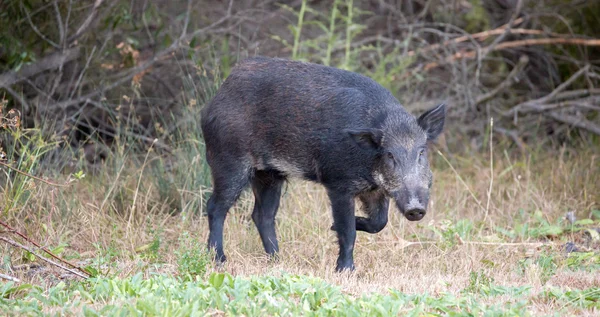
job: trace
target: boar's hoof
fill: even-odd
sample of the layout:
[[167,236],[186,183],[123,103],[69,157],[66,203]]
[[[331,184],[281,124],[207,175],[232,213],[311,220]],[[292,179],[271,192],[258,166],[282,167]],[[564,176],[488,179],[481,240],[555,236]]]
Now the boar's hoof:
[[218,255],[218,254],[214,256],[214,260],[217,265],[219,265],[224,264],[227,260],[225,255]]
[[354,272],[355,270],[355,265],[352,263],[348,264],[338,264],[336,267],[336,272],[340,273],[345,272]]

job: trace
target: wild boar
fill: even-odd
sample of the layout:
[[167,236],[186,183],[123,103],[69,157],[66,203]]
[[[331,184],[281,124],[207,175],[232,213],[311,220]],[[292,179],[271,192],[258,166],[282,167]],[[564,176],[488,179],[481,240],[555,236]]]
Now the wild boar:
[[[209,228],[208,247],[214,249],[216,260],[223,263],[226,259],[223,249],[223,225],[228,211],[249,184],[252,188],[255,200],[252,218],[259,232],[265,251],[274,256],[279,250],[275,229],[275,217],[279,207],[282,185],[289,178],[300,178],[323,184],[331,203],[333,222],[332,229],[337,232],[339,247],[336,270],[354,270],[353,251],[357,230],[372,233],[380,232],[387,224],[390,197],[408,221],[418,221],[424,217],[428,203],[432,177],[427,156],[427,145],[442,132],[446,115],[446,105],[441,104],[426,111],[417,118],[409,113],[389,91],[372,79],[356,73],[322,65],[276,58],[252,57],[244,60],[234,67],[213,98],[201,111],[201,127],[206,148],[206,158],[212,174],[213,191],[207,203]],[[360,200],[367,217],[355,216],[355,199]]]

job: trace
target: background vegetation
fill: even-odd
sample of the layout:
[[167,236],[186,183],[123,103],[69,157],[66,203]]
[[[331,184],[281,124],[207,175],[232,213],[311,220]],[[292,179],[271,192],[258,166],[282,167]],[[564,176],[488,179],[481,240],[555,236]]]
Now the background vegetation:
[[[92,315],[127,314],[150,315],[236,315],[516,315],[594,315],[600,310],[600,138],[600,1],[558,0],[338,0],[132,1],[112,0],[76,1],[9,0],[0,2],[0,273],[0,311],[9,315]],[[445,133],[433,149],[434,188],[429,214],[419,223],[408,223],[391,210],[390,224],[378,235],[359,234],[355,253],[357,273],[341,276],[332,272],[337,249],[327,198],[320,186],[296,180],[287,185],[276,223],[283,256],[278,262],[268,262],[250,217],[254,199],[246,192],[228,216],[224,235],[229,262],[222,268],[215,268],[204,250],[207,232],[203,203],[212,189],[199,126],[199,110],[210,99],[238,60],[257,54],[312,61],[369,75],[390,90],[415,115],[438,102],[447,102],[449,111]]]

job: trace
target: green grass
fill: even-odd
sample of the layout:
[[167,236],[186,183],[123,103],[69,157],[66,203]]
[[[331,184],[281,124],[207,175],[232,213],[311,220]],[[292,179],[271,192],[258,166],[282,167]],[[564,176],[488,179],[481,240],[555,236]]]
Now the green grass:
[[[23,285],[16,287],[11,283],[4,284],[0,289],[0,310],[9,315],[73,315],[96,316],[101,315],[124,316],[204,316],[208,315],[249,316],[393,316],[397,315],[408,316],[528,316],[533,300],[552,300],[563,306],[563,310],[556,310],[558,315],[568,307],[600,308],[600,288],[566,291],[551,289],[532,295],[527,287],[507,288],[485,282],[485,289],[468,287],[460,298],[450,294],[428,294],[410,295],[392,289],[384,293],[351,294],[318,278],[284,273],[273,276],[235,276],[225,273],[213,273],[206,278],[188,281],[177,278],[151,274],[147,278],[139,273],[129,278],[93,278],[88,281],[69,285],[61,283],[47,290],[32,286],[25,293]],[[488,298],[507,294],[513,296],[495,301]]]

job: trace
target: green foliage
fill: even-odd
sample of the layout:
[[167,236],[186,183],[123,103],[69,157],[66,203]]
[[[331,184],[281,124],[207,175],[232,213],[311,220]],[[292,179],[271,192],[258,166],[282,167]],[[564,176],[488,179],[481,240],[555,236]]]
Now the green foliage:
[[[10,129],[1,138],[5,141],[1,143],[6,153],[6,161],[14,168],[31,175],[35,175],[40,165],[42,157],[51,150],[57,147],[60,142],[54,138],[43,135],[42,131],[38,129],[27,129],[23,130],[18,127],[14,129]],[[29,199],[36,185],[34,180],[28,176],[10,169],[7,173],[6,177],[10,180],[5,184],[0,184],[0,191],[4,191],[4,200],[1,205],[4,212],[9,212],[19,206],[25,205]]]
[[452,247],[458,244],[460,239],[467,240],[471,238],[474,233],[475,227],[472,221],[468,219],[461,219],[457,221],[443,220],[440,225],[434,226],[429,226],[429,229],[434,232],[442,242],[444,243],[440,246],[448,248]]
[[542,284],[546,284],[550,278],[552,278],[556,273],[559,267],[558,262],[554,254],[543,253],[538,256],[534,258],[528,258],[520,260],[518,266],[519,274],[524,274],[528,271],[534,268],[539,271],[539,277]]
[[151,242],[140,247],[135,250],[141,253],[142,258],[146,259],[152,262],[161,262],[163,253],[160,252],[162,243],[161,230],[150,229],[149,232],[153,237]]
[[[459,297],[444,293],[434,296],[425,294],[410,295],[392,289],[386,294],[373,293],[353,296],[344,292],[339,288],[320,279],[306,276],[283,274],[277,277],[268,276],[235,277],[225,273],[213,273],[205,280],[182,280],[160,275],[152,275],[146,279],[139,273],[127,279],[95,278],[68,286],[62,283],[45,291],[36,287],[23,287],[17,290],[11,281],[0,287],[0,311],[16,314],[41,314],[50,311],[60,314],[67,314],[74,311],[81,311],[86,315],[200,316],[214,314],[257,316],[295,316],[299,315],[320,316],[421,316],[425,315],[476,316],[528,316],[527,303],[524,299],[495,305],[485,304],[469,293]],[[587,293],[588,301],[596,295]]]
[[567,267],[573,270],[584,270],[590,272],[598,272],[600,269],[600,254],[597,252],[571,252],[566,259],[566,263]]
[[600,287],[587,288],[589,289],[580,290],[576,289],[572,290],[565,290],[557,288],[552,288],[544,292],[540,297],[555,300],[562,304],[567,305],[583,308],[600,308]]
[[521,209],[513,224],[513,228],[508,230],[500,227],[496,227],[496,231],[507,238],[513,239],[518,238],[522,239],[546,237],[551,236],[559,236],[565,232],[566,227],[558,221],[551,223],[547,220],[542,211],[536,210],[532,216]]
[[206,250],[205,245],[201,244],[198,240],[191,238],[187,232],[184,232],[180,238],[180,248],[174,253],[177,257],[178,269],[180,275],[186,280],[193,280],[196,276],[203,277],[207,270],[207,268],[212,262],[212,254]]
[[514,287],[510,287],[498,285],[494,285],[494,279],[488,275],[483,271],[474,272],[472,271],[469,275],[469,285],[461,292],[464,294],[477,294],[485,296],[489,296],[510,295],[514,297],[519,296],[527,295],[531,288],[528,286]]
[[470,0],[469,2],[472,7],[464,16],[464,19],[466,23],[465,30],[470,33],[474,33],[489,29],[489,23],[487,15],[485,10],[482,4],[482,0]]

